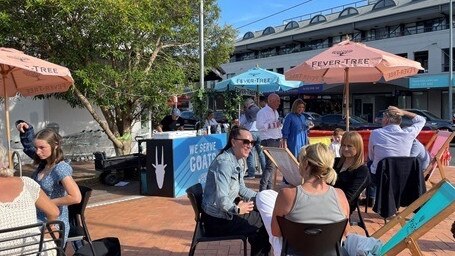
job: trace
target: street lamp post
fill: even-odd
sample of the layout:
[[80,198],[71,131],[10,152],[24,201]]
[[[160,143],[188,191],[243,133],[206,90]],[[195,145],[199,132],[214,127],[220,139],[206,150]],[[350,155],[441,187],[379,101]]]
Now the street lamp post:
[[453,40],[452,29],[453,25],[452,8],[452,0],[450,0],[449,3],[449,54],[449,105],[449,119],[453,119],[452,112],[452,100],[453,94],[452,96],[453,90],[452,86],[453,82]]
[[204,8],[203,10],[204,1],[200,0],[199,20],[199,42],[200,62],[200,90],[203,91],[204,89],[204,77],[205,73],[204,60],[204,26],[204,21],[203,23],[204,17]]
[[448,92],[449,96],[448,100],[449,112],[449,119],[453,118],[452,108],[453,92],[453,87],[452,89],[453,83],[453,20],[452,7],[453,1],[451,0],[449,2],[449,38],[450,36],[449,43],[449,88]]

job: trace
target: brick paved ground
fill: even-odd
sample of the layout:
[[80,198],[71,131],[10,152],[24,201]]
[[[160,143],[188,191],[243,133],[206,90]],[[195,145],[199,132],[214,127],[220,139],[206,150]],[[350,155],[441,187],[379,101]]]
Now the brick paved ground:
[[[122,245],[122,255],[128,256],[139,255],[187,255],[190,247],[194,226],[193,212],[187,197],[174,198],[150,197],[141,197],[130,200],[137,189],[125,188],[125,195],[121,196],[122,190],[117,188],[114,199],[128,201],[118,202],[112,204],[102,205],[103,197],[99,191],[95,191],[95,196],[87,213],[88,226],[93,239],[110,236],[119,237]],[[451,224],[455,221],[455,214],[453,214],[421,238],[418,243],[425,255],[455,255],[455,241],[450,231]],[[202,243],[197,246],[196,255],[242,255],[242,242],[234,241],[232,242],[218,242]],[[368,214],[363,214],[370,234],[379,229],[385,223],[370,209]],[[251,181],[246,181],[248,185],[257,190],[258,179]],[[361,229],[355,226],[349,228],[350,232],[363,234]],[[449,172],[449,178],[453,183],[455,180],[455,168]],[[407,250],[399,255],[411,255]],[[388,239],[393,232],[389,232],[384,238]]]

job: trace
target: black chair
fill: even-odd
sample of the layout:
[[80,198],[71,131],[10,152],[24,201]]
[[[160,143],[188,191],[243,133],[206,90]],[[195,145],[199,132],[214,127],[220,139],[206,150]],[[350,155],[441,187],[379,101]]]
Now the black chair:
[[[360,227],[364,230],[366,236],[368,237],[369,235],[368,231],[365,224],[363,217],[361,214],[359,203],[359,198],[364,190],[368,187],[371,181],[370,177],[371,176],[367,175],[355,192],[352,197],[353,199],[349,201],[350,209],[350,215],[349,222],[351,226],[356,225]],[[355,209],[356,211],[357,209],[357,213],[359,221],[354,223],[351,217],[351,216]],[[341,159],[340,157],[335,157],[334,167],[336,167]]]
[[376,171],[375,186],[376,184],[376,192],[375,203],[372,210],[376,212],[385,219],[394,215],[401,206],[408,206],[423,194],[426,190],[424,177],[421,171],[419,160],[415,157],[387,157],[379,162]]
[[46,252],[56,251],[58,255],[65,255],[63,245],[63,240],[65,232],[64,222],[58,221],[48,221],[50,222],[39,223],[11,228],[0,230],[0,255],[46,255]]
[[244,249],[244,255],[247,256],[247,237],[244,235],[217,236],[207,236],[205,232],[204,224],[201,220],[202,206],[201,208],[202,202],[203,191],[201,183],[197,183],[186,190],[187,195],[190,201],[194,211],[196,224],[189,254],[191,256],[195,254],[196,247],[199,242],[224,241],[225,240],[242,240]]
[[347,224],[347,218],[338,222],[326,224],[315,224],[299,223],[293,222],[281,216],[277,216],[278,223],[280,228],[283,239],[283,242],[281,254],[282,256],[290,254],[295,255],[330,256],[338,256],[342,255],[341,240]]
[[95,249],[89,234],[85,219],[85,210],[87,206],[89,200],[92,193],[92,189],[88,187],[83,186],[79,186],[80,191],[82,196],[81,202],[80,203],[68,206],[69,216],[69,222],[70,226],[69,235],[67,241],[67,245],[69,242],[73,242],[75,250],[77,250],[79,246],[77,246],[76,241],[81,241],[83,246],[87,244],[91,251],[93,256],[96,256]]
[[[359,203],[359,198],[364,190],[369,188],[370,182],[370,178],[368,175],[367,177],[359,188],[353,196],[354,199],[353,202],[349,202],[350,206],[350,211],[351,209],[350,215],[349,222],[350,220],[350,225],[357,225],[363,229],[365,233],[366,236],[369,237],[369,233],[366,227],[366,225],[362,216]],[[353,222],[351,216],[354,210],[354,206],[356,210],[358,215],[359,220],[358,223]]]

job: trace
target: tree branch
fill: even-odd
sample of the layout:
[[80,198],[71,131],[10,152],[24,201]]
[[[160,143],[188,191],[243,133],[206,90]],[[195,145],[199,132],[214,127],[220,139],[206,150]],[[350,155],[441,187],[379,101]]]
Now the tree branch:
[[163,45],[161,41],[161,36],[159,36],[155,45],[155,48],[150,58],[146,68],[144,71],[144,72],[148,74],[158,54],[161,50]]
[[109,138],[115,145],[118,149],[123,149],[123,143],[115,137],[108,125],[106,121],[101,119],[101,117],[96,112],[91,104],[85,96],[78,90],[76,86],[72,85],[73,89],[76,95],[80,100],[85,107],[87,109],[94,119],[101,127]]

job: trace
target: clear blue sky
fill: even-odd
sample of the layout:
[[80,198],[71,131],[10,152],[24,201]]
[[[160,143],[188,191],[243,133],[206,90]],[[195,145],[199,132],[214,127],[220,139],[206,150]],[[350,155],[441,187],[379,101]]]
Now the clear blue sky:
[[[285,0],[218,0],[218,4],[221,10],[220,25],[229,24],[240,31],[238,36],[243,36],[243,34],[249,31],[255,31],[262,30],[269,26],[277,26],[283,24],[284,20],[295,17],[320,11],[350,3],[358,2],[358,0]],[[266,19],[242,28],[239,28],[249,23],[268,16],[294,6],[300,5],[296,7]]]

